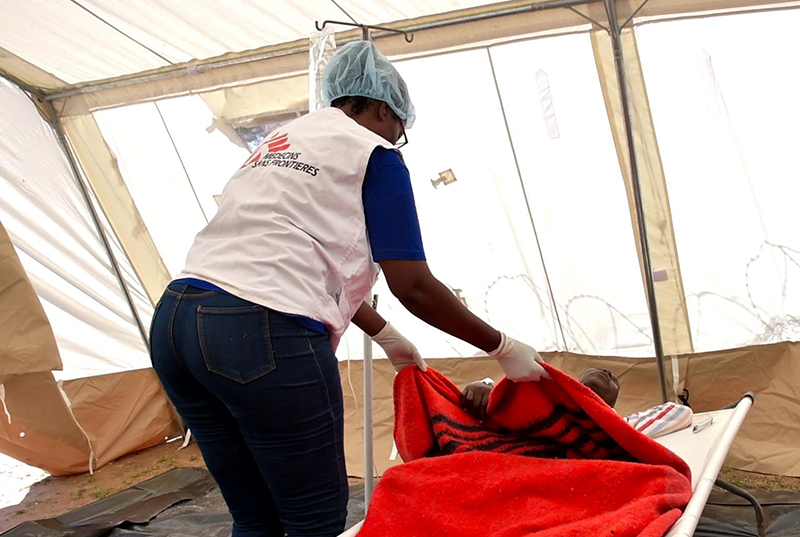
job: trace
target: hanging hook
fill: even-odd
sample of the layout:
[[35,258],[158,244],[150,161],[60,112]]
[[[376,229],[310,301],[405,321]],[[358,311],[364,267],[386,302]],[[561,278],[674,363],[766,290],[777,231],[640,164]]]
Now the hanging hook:
[[402,34],[407,43],[412,43],[414,38],[414,34],[408,31],[380,26],[369,25],[338,21],[326,20],[320,25],[319,21],[315,21],[315,27],[317,31],[322,31],[328,24],[333,24],[357,28],[361,28],[365,35],[370,30],[377,30],[397,34]]

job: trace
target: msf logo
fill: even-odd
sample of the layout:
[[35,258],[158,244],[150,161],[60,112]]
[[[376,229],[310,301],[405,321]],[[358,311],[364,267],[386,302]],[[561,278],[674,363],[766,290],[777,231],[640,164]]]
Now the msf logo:
[[282,134],[278,131],[262,143],[248,160],[244,163],[240,169],[248,166],[260,160],[262,156],[262,148],[266,145],[266,153],[275,153],[287,150],[290,146],[288,139],[288,134]]

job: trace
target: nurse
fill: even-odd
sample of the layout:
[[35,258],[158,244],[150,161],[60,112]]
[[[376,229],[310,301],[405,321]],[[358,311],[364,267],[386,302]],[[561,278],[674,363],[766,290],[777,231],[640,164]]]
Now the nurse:
[[151,360],[168,396],[195,437],[208,468],[219,485],[233,519],[233,536],[335,536],[344,530],[349,489],[343,449],[343,394],[334,351],[351,320],[384,349],[396,371],[409,366],[427,368],[416,347],[364,302],[382,269],[391,291],[410,312],[432,326],[476,346],[496,358],[508,377],[516,381],[537,381],[544,373],[535,349],[505,336],[469,312],[431,273],[426,263],[409,174],[397,148],[416,117],[406,84],[388,60],[368,41],[346,44],[329,62],[322,83],[328,106],[296,120],[270,136],[230,179],[222,194],[217,214],[195,238],[182,273],[168,286],[156,308],[151,330]]

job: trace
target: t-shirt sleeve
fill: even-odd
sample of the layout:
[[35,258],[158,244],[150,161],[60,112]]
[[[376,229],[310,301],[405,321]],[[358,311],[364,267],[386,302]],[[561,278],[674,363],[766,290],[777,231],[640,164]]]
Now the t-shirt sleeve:
[[425,260],[424,252],[417,212],[408,170],[397,152],[379,147],[373,151],[366,170],[362,193],[368,236],[374,261],[395,260]]

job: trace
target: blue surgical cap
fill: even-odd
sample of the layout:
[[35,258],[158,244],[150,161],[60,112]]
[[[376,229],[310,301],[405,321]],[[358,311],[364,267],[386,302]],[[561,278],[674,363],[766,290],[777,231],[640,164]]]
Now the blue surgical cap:
[[370,41],[357,41],[345,45],[335,54],[328,64],[323,75],[322,86],[326,106],[330,106],[332,101],[341,97],[363,96],[385,102],[410,129],[415,119],[415,109],[411,101],[406,84],[395,68],[383,54]]

